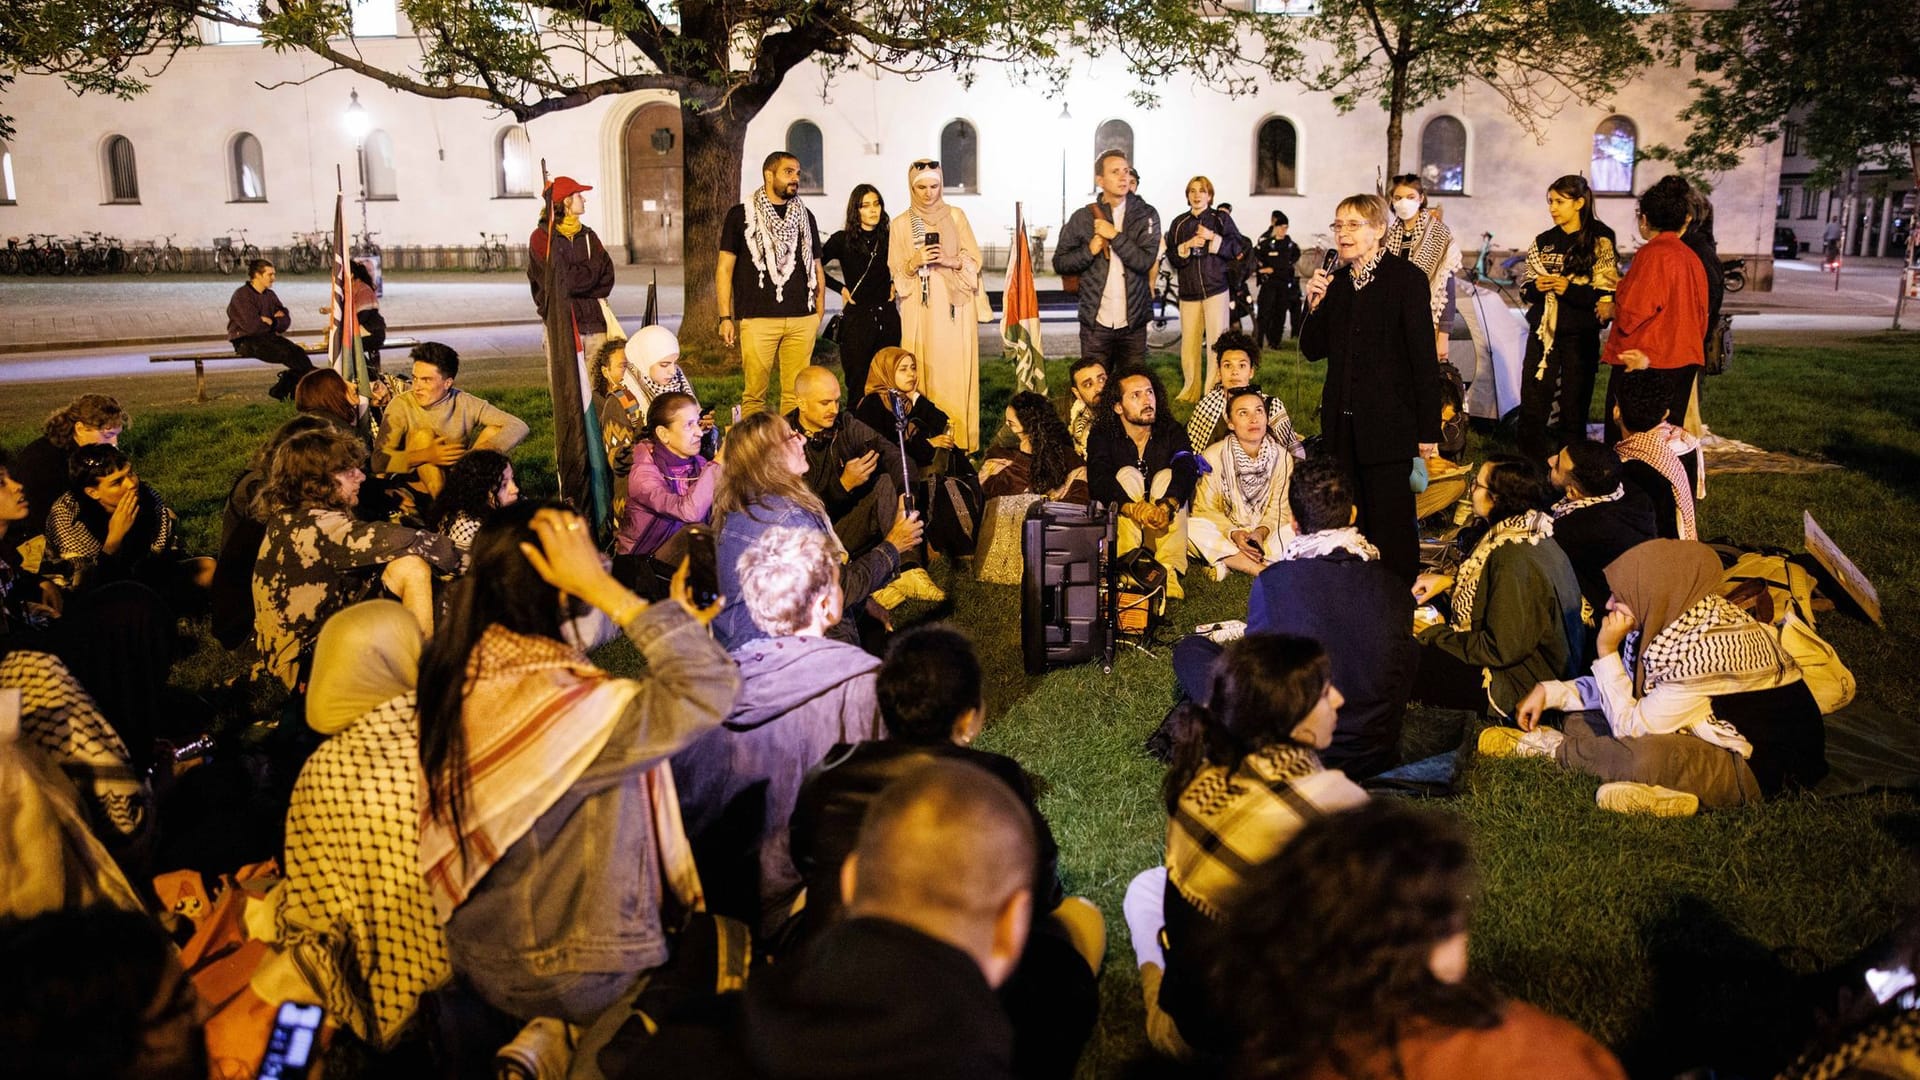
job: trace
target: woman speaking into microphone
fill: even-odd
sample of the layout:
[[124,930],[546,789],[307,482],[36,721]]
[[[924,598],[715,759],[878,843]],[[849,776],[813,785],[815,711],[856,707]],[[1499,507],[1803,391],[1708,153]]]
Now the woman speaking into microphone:
[[1359,530],[1380,550],[1382,562],[1411,584],[1418,570],[1418,537],[1410,475],[1415,456],[1436,457],[1441,425],[1440,385],[1427,275],[1407,260],[1388,254],[1381,245],[1388,226],[1388,204],[1378,195],[1360,194],[1341,201],[1331,227],[1335,245],[1326,266],[1315,272],[1304,290],[1309,311],[1301,330],[1301,351],[1308,360],[1329,362],[1320,410],[1323,438],[1353,480]]

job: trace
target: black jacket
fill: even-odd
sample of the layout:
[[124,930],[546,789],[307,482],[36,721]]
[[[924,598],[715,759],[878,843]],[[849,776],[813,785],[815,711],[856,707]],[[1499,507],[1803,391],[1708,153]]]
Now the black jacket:
[[1651,509],[1656,537],[1664,539],[1680,539],[1681,516],[1677,495],[1672,484],[1655,467],[1637,459],[1626,459],[1622,464],[1623,483],[1629,493],[1639,492]]
[[[837,418],[833,427],[806,437],[805,451],[809,466],[805,480],[808,486],[822,501],[830,519],[837,523],[874,489],[878,476],[887,475],[894,477],[896,492],[906,491],[906,477],[902,469],[897,441],[881,434],[844,410]],[[877,452],[879,460],[876,469],[867,481],[852,491],[843,488],[839,479],[847,463],[870,451]],[[804,433],[797,409],[788,413],[786,418],[793,431]]]
[[[614,267],[606,248],[590,228],[584,226],[571,240],[554,231],[551,241],[553,256],[557,264],[558,288],[569,300],[576,331],[583,337],[607,332],[606,322],[599,301],[609,295],[615,283]],[[549,242],[547,229],[541,226],[530,235],[528,277],[536,309],[544,320],[547,313],[546,283]]]
[[[1190,211],[1181,213],[1171,223],[1166,233],[1167,259],[1175,271],[1180,300],[1199,301],[1227,291],[1234,283],[1228,279],[1231,262],[1245,249],[1247,242],[1228,215],[1210,207],[1196,216]],[[1180,245],[1191,239],[1202,224],[1220,237],[1219,251],[1199,250],[1186,258],[1179,254]]]
[[1254,252],[1260,269],[1273,271],[1266,274],[1256,274],[1257,282],[1263,287],[1275,286],[1285,288],[1297,284],[1297,265],[1302,250],[1290,237],[1274,238],[1270,230],[1254,243]]
[[1256,576],[1249,599],[1247,633],[1292,633],[1320,641],[1328,653],[1334,682],[1346,699],[1338,713],[1332,745],[1320,755],[1328,768],[1340,768],[1357,781],[1399,765],[1399,738],[1418,662],[1418,647],[1410,634],[1414,604],[1405,583],[1379,560],[1364,560],[1342,551],[1326,557],[1276,562]]
[[1623,484],[1624,494],[1620,500],[1580,508],[1555,519],[1554,538],[1568,557],[1585,598],[1598,619],[1604,611],[1611,592],[1604,575],[1605,567],[1629,549],[1656,536],[1657,529],[1653,507],[1641,490],[1633,484]]
[[1356,465],[1376,465],[1413,460],[1420,444],[1441,441],[1441,393],[1430,302],[1431,290],[1426,274],[1405,259],[1387,254],[1380,259],[1369,286],[1355,293],[1351,268],[1338,270],[1319,306],[1304,319],[1300,341],[1301,352],[1308,360],[1329,362],[1321,406],[1322,432],[1332,432],[1343,413],[1350,415]]
[[[1110,250],[1119,258],[1125,270],[1127,330],[1143,328],[1150,317],[1154,267],[1158,257],[1161,233],[1157,211],[1136,194],[1129,194],[1125,201],[1123,228],[1110,244]],[[1094,235],[1092,204],[1077,209],[1062,230],[1052,259],[1056,275],[1079,275],[1078,318],[1083,325],[1096,326],[1109,265],[1105,251],[1096,257],[1089,247]],[[1102,215],[1110,220],[1110,212],[1101,205]]]
[[[1088,486],[1091,499],[1117,506],[1131,501],[1118,483],[1117,473],[1122,467],[1137,466],[1149,483],[1154,473],[1169,466],[1175,454],[1192,449],[1186,431],[1178,423],[1162,422],[1151,433],[1143,455],[1117,420],[1096,423],[1089,433],[1087,447]],[[1192,475],[1177,477],[1167,494],[1183,505],[1191,500],[1193,489]]]
[[[906,447],[909,460],[920,470],[934,464],[936,449],[927,441],[948,431],[949,417],[921,393],[907,414],[908,432]],[[898,447],[898,424],[890,405],[877,391],[862,397],[854,417],[876,432],[892,446]],[[894,465],[898,466],[898,450],[893,450]]]

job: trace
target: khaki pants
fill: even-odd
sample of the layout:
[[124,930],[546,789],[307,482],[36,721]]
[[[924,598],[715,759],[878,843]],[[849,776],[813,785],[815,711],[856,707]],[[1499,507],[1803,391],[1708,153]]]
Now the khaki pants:
[[1199,301],[1180,300],[1179,307],[1182,336],[1181,346],[1183,386],[1176,399],[1186,402],[1197,402],[1215,380],[1217,365],[1211,346],[1229,326],[1230,293],[1223,292]]
[[[1189,564],[1188,508],[1182,506],[1173,517],[1167,528],[1148,532],[1130,519],[1123,516],[1116,521],[1116,554],[1124,554],[1144,545],[1151,549],[1155,560],[1174,574],[1186,574]],[[1172,478],[1171,470],[1157,471],[1150,483],[1144,480],[1136,467],[1128,466],[1118,470],[1115,478],[1130,501],[1163,497]]]
[[741,401],[742,416],[769,410],[767,398],[771,376],[778,363],[780,397],[773,411],[784,412],[796,407],[795,383],[800,371],[811,363],[820,318],[817,313],[808,316],[744,319],[739,324],[739,342],[742,358],[744,384]]

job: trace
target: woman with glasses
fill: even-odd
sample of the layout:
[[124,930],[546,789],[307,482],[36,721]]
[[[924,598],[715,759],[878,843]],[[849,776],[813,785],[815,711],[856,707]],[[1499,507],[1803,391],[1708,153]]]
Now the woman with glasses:
[[871,357],[882,348],[898,346],[901,340],[901,316],[894,303],[894,284],[889,266],[889,218],[880,192],[871,183],[857,185],[849,199],[844,228],[831,236],[823,248],[823,266],[838,266],[840,277],[828,270],[825,281],[830,289],[840,295],[844,305],[838,342],[845,383],[849,389],[864,386]]
[[803,480],[809,466],[805,451],[805,437],[777,414],[759,413],[744,418],[725,435],[721,457],[723,463],[712,503],[719,523],[717,547],[718,579],[726,603],[713,625],[717,640],[730,649],[768,634],[755,623],[743,601],[737,565],[741,556],[765,531],[782,525],[826,533],[842,560],[840,577],[845,615],[825,636],[857,645],[860,637],[854,619],[868,598],[899,573],[901,555],[919,545],[923,530],[917,513],[906,513],[896,518],[883,541],[851,559],[841,547],[822,503]]
[[944,178],[938,161],[923,158],[910,165],[908,180],[911,192],[910,211],[891,221],[887,256],[901,320],[900,344],[921,360],[922,391],[953,420],[952,438],[968,454],[979,447],[979,352],[977,323],[992,316],[980,279],[981,251],[965,214],[944,201]]
[[1340,202],[1332,225],[1338,268],[1317,270],[1305,288],[1309,312],[1302,326],[1301,352],[1309,360],[1329,363],[1321,407],[1321,431],[1354,483],[1359,529],[1378,549],[1384,564],[1411,584],[1418,568],[1418,540],[1410,472],[1414,457],[1436,458],[1441,434],[1441,391],[1426,275],[1411,262],[1388,253],[1382,242],[1388,227],[1386,201],[1375,194],[1359,194]]

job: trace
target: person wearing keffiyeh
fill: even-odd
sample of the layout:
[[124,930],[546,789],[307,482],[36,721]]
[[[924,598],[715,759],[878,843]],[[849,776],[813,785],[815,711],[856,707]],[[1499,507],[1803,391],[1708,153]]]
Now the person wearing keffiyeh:
[[825,285],[821,242],[814,217],[799,197],[803,173],[795,155],[782,150],[771,153],[763,162],[763,183],[747,201],[730,208],[723,223],[715,274],[715,292],[720,314],[717,329],[725,345],[739,345],[744,379],[741,403],[742,415],[768,410],[770,382],[776,364],[779,370],[780,411],[794,407],[794,380],[810,361],[821,316]]
[[1662,538],[1690,540],[1699,538],[1693,487],[1682,462],[1670,443],[1675,430],[1669,422],[1666,388],[1652,372],[1628,372],[1616,380],[1613,418],[1622,435],[1614,448],[1623,463],[1624,482],[1644,492],[1654,509],[1657,533]]
[[1255,575],[1279,557],[1294,533],[1287,505],[1287,487],[1294,459],[1267,435],[1267,398],[1257,390],[1243,387],[1226,397],[1229,436],[1208,447],[1203,455],[1211,469],[1197,485],[1187,532],[1194,550],[1214,568],[1216,578],[1223,580],[1229,569]]
[[[1518,705],[1517,721],[1530,735],[1514,741],[1517,752],[1546,756],[1606,780],[1597,798],[1603,808],[1690,814],[1696,806],[1725,807],[1750,803],[1787,789],[1812,787],[1827,771],[1822,716],[1801,672],[1770,630],[1719,594],[1725,571],[1712,548],[1690,541],[1652,540],[1633,548],[1606,569],[1612,593],[1591,674],[1574,680],[1547,680],[1534,687]],[[1599,710],[1605,730],[1569,717],[1564,734],[1539,726],[1547,711]]]

